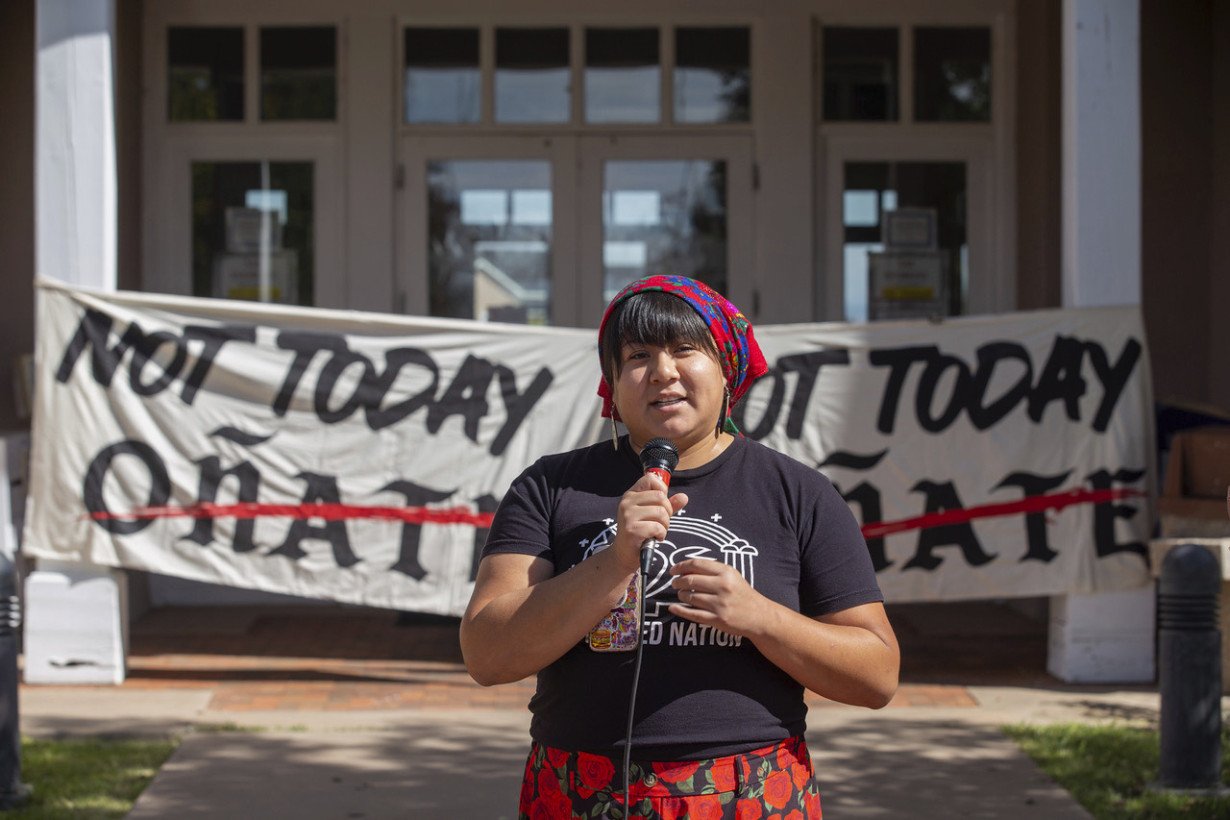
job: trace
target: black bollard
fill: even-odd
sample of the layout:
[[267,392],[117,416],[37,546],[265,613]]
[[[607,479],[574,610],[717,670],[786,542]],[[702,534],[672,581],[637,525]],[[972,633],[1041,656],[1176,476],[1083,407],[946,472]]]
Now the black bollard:
[[1158,595],[1158,620],[1159,686],[1161,698],[1160,749],[1160,785],[1165,789],[1211,789],[1220,786],[1221,743],[1221,636],[1218,625],[1218,601],[1221,582],[1220,562],[1205,548],[1186,543],[1170,551],[1163,562]]
[[21,781],[21,752],[18,713],[18,678],[17,665],[18,645],[17,638],[21,622],[20,602],[17,593],[17,578],[14,563],[9,557],[0,553],[0,810],[5,810],[25,804],[31,792],[30,787]]

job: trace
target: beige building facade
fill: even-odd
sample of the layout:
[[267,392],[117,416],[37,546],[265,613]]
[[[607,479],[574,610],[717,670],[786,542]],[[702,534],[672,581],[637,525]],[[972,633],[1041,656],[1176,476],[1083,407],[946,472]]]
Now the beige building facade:
[[[544,0],[508,2],[93,0],[100,24],[53,20],[66,5],[49,0],[14,0],[0,5],[0,95],[7,115],[0,131],[0,283],[0,386],[21,382],[21,357],[34,349],[33,282],[39,274],[95,286],[385,312],[592,327],[610,293],[641,273],[665,270],[699,276],[724,290],[758,322],[873,321],[886,315],[873,287],[891,231],[926,255],[933,297],[919,315],[970,315],[1062,306],[1139,303],[1146,323],[1157,400],[1230,411],[1230,1],[958,0],[636,2],[601,8]],[[89,227],[44,216],[75,195],[56,185],[57,104],[83,134],[100,133],[102,238],[72,260],[56,255]],[[59,40],[89,42],[93,28],[106,44],[100,84],[70,78],[64,97],[51,97]],[[16,391],[0,403],[0,429],[28,427]],[[86,122],[74,95],[104,94],[98,120]],[[81,179],[98,171],[89,154],[78,154]],[[78,201],[83,223],[98,209]]]

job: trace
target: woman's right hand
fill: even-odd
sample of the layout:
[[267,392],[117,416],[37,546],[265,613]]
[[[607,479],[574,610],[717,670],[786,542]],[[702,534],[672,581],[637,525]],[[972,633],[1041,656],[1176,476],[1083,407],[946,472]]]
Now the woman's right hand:
[[682,509],[689,499],[681,493],[668,497],[666,485],[654,475],[640,478],[623,496],[617,508],[617,533],[613,545],[557,575],[553,563],[543,558],[514,553],[489,555],[481,561],[471,599],[461,623],[461,645],[468,672],[482,685],[511,682],[533,675],[571,650],[624,596],[631,576],[639,569],[641,544],[647,539],[665,539],[672,515]]
[[640,565],[640,553],[642,544],[649,539],[657,541],[665,540],[672,516],[684,508],[688,501],[687,495],[681,492],[668,497],[667,486],[659,477],[651,473],[646,473],[622,496],[617,513],[617,532],[613,549],[618,551],[620,564],[627,567],[629,572],[636,570]]

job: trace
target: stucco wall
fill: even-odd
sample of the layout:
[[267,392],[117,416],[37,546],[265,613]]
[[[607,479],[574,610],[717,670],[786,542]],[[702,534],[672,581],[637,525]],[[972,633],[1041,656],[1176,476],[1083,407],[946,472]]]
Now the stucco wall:
[[1017,35],[1017,208],[1018,218],[1017,273],[1017,308],[1024,310],[1059,306],[1061,302],[1061,5],[1060,0],[1038,0],[1018,4]]
[[0,5],[0,100],[4,100],[4,125],[0,129],[0,215],[3,226],[0,230],[0,341],[0,430],[24,426],[17,416],[12,394],[14,357],[33,350],[34,215],[34,43],[35,33],[34,0],[4,0]]
[[1215,0],[1213,20],[1213,142],[1210,256],[1210,353],[1208,364],[1209,399],[1230,413],[1230,0]]
[[116,60],[115,64],[116,86],[116,148],[118,228],[117,255],[117,284],[120,289],[141,289],[140,261],[141,245],[141,86],[141,49],[142,0],[118,0],[116,11]]
[[1212,0],[1141,0],[1142,163],[1142,301],[1152,360],[1155,395],[1164,400],[1207,402],[1210,352],[1209,305],[1213,138],[1212,130],[1213,74],[1211,22]]

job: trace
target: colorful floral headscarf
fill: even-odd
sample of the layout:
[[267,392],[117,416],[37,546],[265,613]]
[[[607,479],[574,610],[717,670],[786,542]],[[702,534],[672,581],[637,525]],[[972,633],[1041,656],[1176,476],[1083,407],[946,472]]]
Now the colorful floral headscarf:
[[[748,390],[754,380],[767,373],[768,367],[762,352],[754,337],[751,324],[735,305],[700,281],[677,275],[654,275],[637,280],[628,285],[613,298],[605,311],[599,330],[600,340],[614,308],[630,296],[647,291],[660,291],[682,299],[697,312],[707,325],[716,345],[719,361],[731,393],[727,417],[723,421],[724,430],[736,435],[739,431],[729,417],[729,412]],[[602,416],[618,418],[612,399],[612,392],[604,371],[597,391],[603,400]]]

